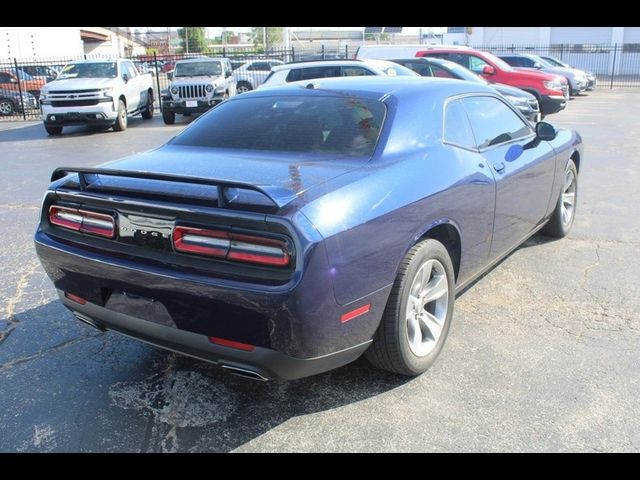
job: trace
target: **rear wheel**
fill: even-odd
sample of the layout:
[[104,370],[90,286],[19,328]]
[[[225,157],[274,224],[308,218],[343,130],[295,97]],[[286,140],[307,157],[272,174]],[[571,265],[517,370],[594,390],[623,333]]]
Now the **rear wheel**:
[[163,109],[162,111],[162,115],[164,123],[168,125],[171,125],[175,123],[175,112]]
[[62,132],[63,128],[62,126],[50,125],[46,123],[45,122],[44,127],[47,133],[52,136],[56,135],[60,135]]
[[150,119],[153,117],[154,111],[154,100],[153,93],[149,91],[147,101],[147,106],[142,111],[141,115],[143,119]]
[[15,109],[13,104],[10,100],[6,99],[0,99],[0,115],[4,116],[8,116],[14,114]]
[[400,267],[381,321],[372,343],[365,356],[375,366],[392,372],[410,376],[417,375],[425,371],[432,365],[442,349],[448,333],[453,313],[454,298],[454,271],[450,257],[445,247],[439,242],[433,239],[428,239],[414,246],[407,254]]
[[114,131],[122,131],[126,130],[128,122],[127,113],[125,102],[121,99],[118,103],[118,111],[117,118],[116,122],[113,127]]
[[578,195],[578,174],[577,169],[573,160],[569,160],[565,170],[562,189],[557,203],[554,212],[542,231],[543,234],[558,238],[562,238],[568,234],[574,222]]

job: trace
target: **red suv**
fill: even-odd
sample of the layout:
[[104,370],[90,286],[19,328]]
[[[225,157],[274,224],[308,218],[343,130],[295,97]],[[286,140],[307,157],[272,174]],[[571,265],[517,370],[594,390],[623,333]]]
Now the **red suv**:
[[567,80],[561,76],[534,71],[516,70],[499,58],[488,52],[479,51],[468,47],[437,47],[416,52],[416,57],[433,57],[445,59],[459,64],[478,74],[489,82],[505,84],[522,89],[536,96],[540,105],[541,112],[543,116],[561,111],[566,107],[569,94]]

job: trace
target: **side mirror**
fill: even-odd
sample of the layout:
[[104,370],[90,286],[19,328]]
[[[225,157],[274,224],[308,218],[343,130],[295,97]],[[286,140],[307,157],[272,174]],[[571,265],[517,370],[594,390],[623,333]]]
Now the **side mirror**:
[[533,67],[533,68],[537,69],[541,69],[542,67],[542,65],[538,62],[534,62]]
[[129,81],[129,77],[127,73],[123,73],[122,76],[123,81],[126,83]]
[[167,73],[167,78],[169,81],[170,82],[174,81],[173,80],[174,75],[174,71],[170,71],[168,72]]
[[554,140],[557,135],[557,131],[554,126],[546,122],[538,122],[535,127],[536,136],[541,140],[548,141]]
[[231,71],[226,71],[225,74],[225,78],[227,78],[231,77],[232,73]]
[[485,65],[482,70],[482,74],[485,75],[494,75],[495,73],[495,69],[494,67],[489,65]]

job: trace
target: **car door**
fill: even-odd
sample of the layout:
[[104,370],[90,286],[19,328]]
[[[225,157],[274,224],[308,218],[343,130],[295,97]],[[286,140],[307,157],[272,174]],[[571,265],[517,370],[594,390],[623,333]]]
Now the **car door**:
[[247,69],[250,73],[250,75],[253,81],[254,88],[262,84],[271,70],[271,63],[264,61],[256,61],[250,65]]
[[230,96],[236,95],[237,83],[236,79],[234,75],[231,63],[227,60],[224,60],[222,63],[223,76],[225,80],[226,84],[226,88]]
[[555,172],[555,153],[549,143],[538,140],[530,125],[517,114],[506,102],[492,95],[473,95],[464,97],[461,101],[465,107],[475,136],[476,147],[486,161],[489,168],[493,169],[496,180],[496,201],[493,237],[490,254],[491,258],[500,256],[522,241],[540,223],[547,213]]
[[131,61],[122,61],[121,66],[122,70],[120,75],[127,74],[127,80],[124,85],[125,93],[127,101],[127,110],[130,112],[135,110],[139,107],[141,99],[140,92],[140,78],[138,78],[138,74]]

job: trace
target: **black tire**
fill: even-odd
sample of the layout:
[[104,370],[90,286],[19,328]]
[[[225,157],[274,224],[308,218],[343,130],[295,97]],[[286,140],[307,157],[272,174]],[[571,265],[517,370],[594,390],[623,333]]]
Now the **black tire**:
[[[452,319],[455,294],[454,269],[447,249],[439,241],[432,239],[427,239],[414,246],[407,254],[401,264],[382,318],[372,344],[365,354],[366,359],[377,367],[392,372],[409,376],[413,376],[423,373],[433,364],[442,349],[446,339]],[[408,330],[406,312],[410,291],[417,273],[423,264],[432,259],[437,260],[446,273],[447,297],[446,315],[442,324],[440,335],[432,349],[425,356],[417,356],[409,345]]]
[[141,114],[142,118],[147,120],[152,118],[154,114],[154,99],[153,94],[154,93],[150,92],[148,93],[147,106],[142,110]]
[[[578,173],[574,161],[570,159],[565,169],[565,173],[563,177],[563,183],[557,203],[553,213],[548,222],[542,230],[542,234],[557,238],[565,237],[569,232],[575,219],[575,215],[578,197]],[[564,195],[565,193],[574,194],[573,202],[569,222],[563,217],[563,212],[567,207]],[[575,180],[573,188],[568,189],[566,184],[568,175],[572,175]]]
[[173,125],[175,122],[175,112],[163,109],[162,111],[162,115],[164,123],[168,125]]
[[50,125],[46,123],[44,123],[44,127],[47,133],[52,136],[59,135],[62,133],[63,128],[62,126]]
[[239,94],[247,92],[253,90],[252,86],[249,82],[245,81],[241,81],[237,83],[236,88],[236,94]]
[[123,131],[127,129],[128,120],[127,116],[127,112],[125,103],[121,98],[118,103],[118,109],[117,120],[113,126],[113,130],[117,132]]
[[9,116],[15,114],[15,107],[12,101],[8,99],[3,98],[1,99],[0,100],[0,115],[5,116]]

